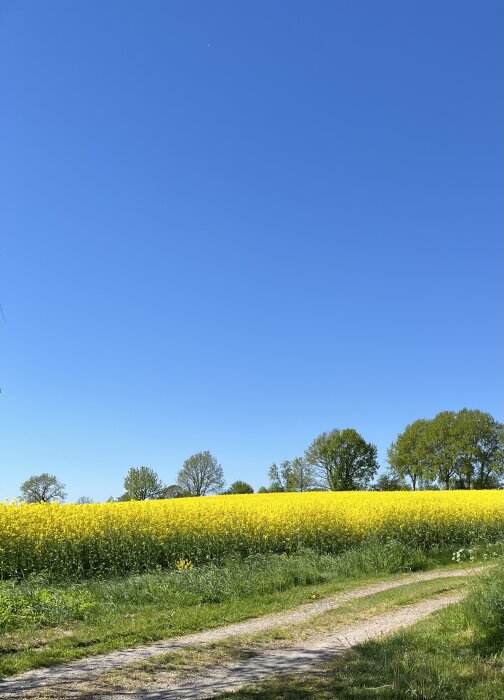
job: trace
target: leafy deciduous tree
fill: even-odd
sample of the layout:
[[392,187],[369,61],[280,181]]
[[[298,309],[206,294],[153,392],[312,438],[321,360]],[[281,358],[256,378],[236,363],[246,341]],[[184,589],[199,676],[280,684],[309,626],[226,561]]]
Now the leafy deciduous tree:
[[125,492],[120,500],[141,500],[156,499],[161,496],[163,489],[163,485],[158,475],[151,468],[144,466],[137,468],[134,467],[130,468],[124,480],[124,484]]
[[241,480],[236,480],[238,481],[233,482],[229,488],[224,492],[227,495],[250,494],[254,494],[254,490],[252,486],[246,482]]
[[285,460],[278,465],[274,462],[269,470],[270,487],[269,491],[276,492],[307,491],[314,487],[313,469],[303,457],[298,457],[292,460]]
[[429,423],[425,438],[422,443],[424,458],[429,464],[429,470],[447,490],[451,487],[457,471],[457,465],[459,454],[459,445],[457,419],[456,413],[452,411],[444,411],[437,414]]
[[373,490],[382,491],[399,491],[410,490],[410,488],[402,478],[391,474],[384,473],[378,477],[376,484],[373,488]]
[[173,484],[168,486],[164,487],[161,493],[160,498],[165,499],[177,498],[184,497],[190,494],[185,493],[183,489],[177,484]]
[[177,479],[177,483],[184,491],[193,496],[202,496],[211,493],[219,492],[224,490],[225,482],[222,468],[218,463],[215,457],[208,451],[203,451],[193,455],[186,460],[178,474]]
[[462,488],[474,488],[478,489],[493,488],[499,485],[499,480],[504,473],[504,426],[493,418],[490,414],[479,410],[462,409],[457,415],[457,435],[459,442],[459,449],[456,468],[457,485]]
[[419,419],[406,426],[404,432],[399,435],[394,443],[389,447],[387,455],[391,473],[395,477],[401,479],[410,478],[412,486],[412,490],[416,490],[422,480],[427,480],[435,477],[434,468],[432,462],[425,453],[424,447],[429,426],[429,420]]
[[23,483],[20,488],[23,500],[29,503],[34,503],[41,502],[48,503],[54,501],[64,501],[66,497],[65,488],[64,484],[58,481],[56,477],[47,473],[36,476],[33,476]]
[[427,484],[431,488],[437,483],[445,489],[456,488],[494,488],[498,486],[504,472],[504,440],[503,425],[495,420],[490,414],[477,410],[463,409],[459,412],[443,411],[430,420],[419,420],[407,426],[388,450],[388,459],[392,473],[400,477],[409,476],[415,489],[417,482]]
[[375,445],[366,442],[358,432],[350,427],[343,430],[335,429],[328,433],[324,432],[315,439],[305,453],[306,460],[315,470],[325,486],[332,490],[352,490],[365,489],[373,478],[378,469],[377,454],[377,449]]

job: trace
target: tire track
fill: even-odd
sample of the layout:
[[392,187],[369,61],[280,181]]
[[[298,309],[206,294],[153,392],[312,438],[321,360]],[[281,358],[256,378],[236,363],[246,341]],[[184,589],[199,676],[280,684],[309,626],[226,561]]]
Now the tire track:
[[88,680],[103,673],[118,669],[129,664],[145,660],[192,646],[216,642],[240,635],[263,632],[277,626],[293,624],[304,621],[338,607],[347,602],[410,584],[432,580],[477,574],[487,570],[488,565],[464,570],[455,570],[433,571],[404,576],[395,580],[367,585],[302,605],[294,609],[247,620],[200,632],[173,638],[147,645],[90,657],[54,666],[34,670],[12,677],[0,680],[0,697],[17,698],[22,692],[50,686],[54,687],[59,684],[63,686]]

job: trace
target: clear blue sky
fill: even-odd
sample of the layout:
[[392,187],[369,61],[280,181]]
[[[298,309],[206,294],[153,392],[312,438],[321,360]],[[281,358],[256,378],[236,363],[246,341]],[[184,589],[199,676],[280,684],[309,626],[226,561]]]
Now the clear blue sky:
[[271,462],[296,457],[323,429],[354,427],[377,446],[384,466],[387,447],[408,422],[447,409],[480,408],[502,420],[503,285],[502,280],[502,3],[498,0],[408,0],[246,1],[0,0],[0,298],[6,321],[0,320],[0,412],[1,498],[16,497],[23,479],[46,470],[66,483],[70,500],[85,494],[98,500],[122,493],[122,478],[130,466],[149,465],[171,484],[185,457],[209,449],[221,461],[228,483],[240,477],[259,487]]

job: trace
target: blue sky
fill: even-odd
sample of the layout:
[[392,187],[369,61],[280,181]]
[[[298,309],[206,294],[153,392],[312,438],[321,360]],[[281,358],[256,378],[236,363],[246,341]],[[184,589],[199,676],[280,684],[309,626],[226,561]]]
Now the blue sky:
[[66,483],[71,500],[85,494],[98,500],[121,494],[123,477],[130,466],[149,465],[171,484],[184,459],[196,451],[209,449],[221,461],[228,483],[240,477],[259,487],[271,462],[296,457],[323,429],[354,427],[377,446],[384,466],[387,447],[408,422],[447,409],[480,408],[502,420],[502,68],[502,5],[500,1],[432,0],[202,1],[0,0],[0,298],[6,321],[0,320],[1,499],[16,497],[22,480],[46,470]]

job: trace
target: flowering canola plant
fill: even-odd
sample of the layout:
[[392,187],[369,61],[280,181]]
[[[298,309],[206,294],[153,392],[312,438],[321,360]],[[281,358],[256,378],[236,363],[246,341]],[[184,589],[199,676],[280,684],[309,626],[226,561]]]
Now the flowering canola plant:
[[394,539],[416,547],[450,547],[497,541],[504,536],[504,491],[469,491],[372,492],[320,492],[261,494],[76,505],[42,504],[0,504],[0,577],[21,576],[35,572],[46,572],[62,576],[89,576],[152,570],[157,567],[176,566],[176,562],[187,561],[197,565],[210,560],[217,561],[231,555],[246,555],[263,552],[291,553],[304,546],[323,552],[339,553],[371,537],[385,541]]

